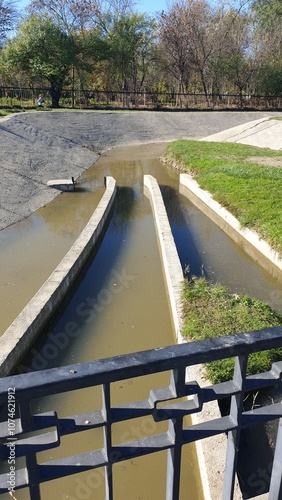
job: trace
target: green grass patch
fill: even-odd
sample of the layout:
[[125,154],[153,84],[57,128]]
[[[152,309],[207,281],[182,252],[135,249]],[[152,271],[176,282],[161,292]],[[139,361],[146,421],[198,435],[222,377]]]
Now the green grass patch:
[[[231,295],[224,286],[217,284],[209,284],[204,277],[193,277],[193,279],[184,283],[183,297],[184,301],[183,311],[184,317],[183,335],[192,340],[201,340],[267,328],[282,325],[282,317],[263,302],[241,295]],[[248,367],[248,374],[260,373],[269,370],[273,362],[282,359],[282,348],[252,354],[249,356]],[[207,376],[213,384],[233,379],[234,358],[217,361],[205,364]]]
[[187,173],[191,174],[202,188],[210,192],[217,201],[234,215],[238,219],[242,226],[254,230],[276,250],[282,254],[281,208],[282,204],[282,152],[234,143],[222,143],[199,141],[178,140],[169,144],[166,149],[165,154],[166,159],[176,161]]
[[22,109],[16,108],[12,108],[10,109],[0,109],[0,118],[3,117],[7,116],[7,115],[15,113],[24,112],[24,110]]

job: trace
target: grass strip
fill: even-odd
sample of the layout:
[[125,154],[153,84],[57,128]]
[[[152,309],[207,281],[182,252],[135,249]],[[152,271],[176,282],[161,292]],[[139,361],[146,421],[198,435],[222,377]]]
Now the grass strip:
[[[278,326],[282,324],[282,317],[269,306],[262,302],[243,295],[230,294],[225,286],[218,284],[210,284],[205,277],[193,277],[190,281],[185,281],[183,292],[184,304],[183,308],[184,318],[183,335],[193,341],[201,340]],[[282,359],[282,348],[250,354],[247,369],[249,375],[268,371],[272,363]],[[217,383],[233,379],[234,358],[210,362],[205,365],[207,376],[212,383]]]

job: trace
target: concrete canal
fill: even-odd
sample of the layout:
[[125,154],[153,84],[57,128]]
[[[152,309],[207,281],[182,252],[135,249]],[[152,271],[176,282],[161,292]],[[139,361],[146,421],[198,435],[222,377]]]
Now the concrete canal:
[[[158,161],[164,149],[164,144],[115,149],[105,155],[81,177],[80,191],[62,195],[29,219],[3,232],[3,244],[1,248],[1,298],[4,316],[3,325],[8,325],[58,263],[89,218],[102,195],[104,175],[111,175],[117,180],[118,192],[112,217],[100,247],[66,306],[60,310],[57,320],[46,329],[18,368],[17,372],[42,369],[101,358],[168,345],[175,342],[150,203],[143,193],[143,175],[150,174],[156,178],[161,187],[179,254],[183,267],[188,266],[191,274],[205,273],[209,279],[226,284],[232,293],[245,293],[268,303],[275,309],[282,313],[282,285],[257,265],[215,225],[178,191],[178,173]],[[151,500],[164,498],[166,463],[165,453],[160,453],[156,460],[154,456],[118,464],[114,469],[116,499]],[[104,499],[103,476],[97,471],[42,485],[42,498],[73,499]],[[56,408],[60,416],[90,411],[101,406],[101,396],[98,391],[87,390],[78,392],[76,397],[65,395],[34,402],[34,410],[38,413]],[[116,403],[146,398],[151,387],[162,386],[168,383],[166,375],[151,377],[141,384],[138,379],[117,384],[115,392]],[[185,450],[181,498],[199,500],[203,498],[193,447]],[[52,450],[52,459],[89,450],[102,444],[101,432],[92,430],[62,442],[59,449]],[[128,439],[143,437],[162,430],[163,423],[157,425],[147,418],[135,421],[129,430],[120,425],[114,427],[114,441],[129,432]],[[27,492],[19,491],[16,495],[17,500],[29,499]],[[50,454],[42,453],[42,461],[50,460]],[[67,336],[70,326],[77,335]]]

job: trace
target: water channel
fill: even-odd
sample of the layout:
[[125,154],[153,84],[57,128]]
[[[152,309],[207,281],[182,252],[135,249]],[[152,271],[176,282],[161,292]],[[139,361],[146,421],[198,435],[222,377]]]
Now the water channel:
[[[205,274],[209,279],[227,285],[231,293],[243,293],[264,301],[282,314],[282,286],[278,279],[270,276],[256,264],[216,226],[178,191],[178,173],[157,160],[165,148],[163,144],[137,146],[111,150],[82,176],[79,191],[61,195],[30,218],[2,232],[0,255],[1,260],[0,295],[2,308],[1,323],[2,333],[59,262],[83,227],[98,203],[104,190],[104,175],[111,175],[117,180],[118,190],[113,216],[97,253],[66,308],[60,311],[59,319],[41,336],[18,368],[18,372],[42,369],[153,348],[175,343],[150,203],[143,193],[143,175],[152,174],[160,184],[183,268],[189,266],[191,274]],[[157,462],[147,457],[118,465],[115,469],[115,489],[118,500],[152,500],[164,498],[165,484],[165,454],[159,454]],[[52,497],[59,499],[104,498],[102,476],[96,471],[91,475],[87,473],[42,486],[42,500]],[[76,395],[66,395],[35,402],[35,411],[46,411],[56,408],[60,416],[90,411],[101,406],[101,395],[96,391],[87,390]],[[114,397],[118,403],[147,397],[150,387],[167,384],[166,374],[141,383],[138,379],[125,381],[117,385]],[[202,500],[202,493],[191,446],[185,453],[181,499]],[[63,442],[59,450],[52,450],[51,456],[42,453],[42,461],[84,451],[90,450],[94,439],[96,447],[101,440],[101,434],[92,431]],[[131,425],[129,439],[163,431],[156,424],[145,418]],[[78,334],[60,348],[53,340],[71,326]],[[114,431],[114,439],[128,431],[120,425]],[[26,492],[20,490],[16,495],[17,500],[25,500],[29,498]]]

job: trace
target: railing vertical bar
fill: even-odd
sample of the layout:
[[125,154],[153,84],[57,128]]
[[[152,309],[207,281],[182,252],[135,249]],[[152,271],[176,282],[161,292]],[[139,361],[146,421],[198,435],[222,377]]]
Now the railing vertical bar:
[[269,500],[282,500],[282,452],[281,454],[282,446],[282,419],[280,418],[279,422],[276,442],[274,458],[273,463],[271,478],[269,493]]
[[25,400],[27,401],[20,401],[19,404],[20,419],[23,432],[27,432],[33,429],[33,424],[32,417],[30,409],[30,400]]
[[[36,454],[31,454],[26,456],[26,469],[28,477],[29,490],[30,494],[30,500],[41,500],[40,487],[40,480],[37,461]],[[21,425],[23,432],[27,432],[33,429],[33,424],[31,412],[30,407],[30,400],[28,400],[19,402],[19,408]]]
[[106,500],[113,500],[113,469],[111,461],[112,447],[111,428],[112,424],[111,415],[111,408],[110,387],[110,383],[105,383],[107,384],[103,384],[103,411],[105,419],[105,426],[103,427],[104,439],[104,448],[107,458],[108,463],[105,469],[105,490]]
[[186,367],[185,367],[181,369],[172,370],[171,373],[171,377],[170,384],[171,390],[176,394],[174,395],[180,397],[185,395],[185,389],[186,371]]
[[181,453],[182,449],[180,439],[179,437],[182,431],[182,423],[183,419],[181,417],[169,421],[169,432],[175,442],[174,446],[170,449],[168,449],[167,456],[167,466],[166,489],[166,500],[179,500],[180,484],[181,460]]
[[223,488],[223,494],[222,498],[225,500],[233,500],[235,480],[239,448],[239,443],[241,428],[241,419],[243,407],[244,393],[248,356],[245,356],[240,356],[235,358],[234,376],[233,377],[234,382],[238,387],[240,391],[239,393],[231,397],[230,415],[232,419],[236,424],[236,429],[228,432],[228,436],[226,456],[224,481]]
[[38,466],[35,453],[31,455],[27,455],[26,458],[26,469],[27,471],[29,484],[30,500],[41,500],[40,485],[40,480],[38,472]]
[[[169,422],[168,432],[174,445],[167,452],[167,463],[166,486],[166,500],[179,500],[180,485],[181,465],[182,439],[183,416],[171,419]],[[176,396],[183,396],[185,388],[185,368],[178,370],[171,370],[171,379],[170,386]]]

